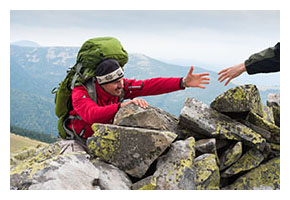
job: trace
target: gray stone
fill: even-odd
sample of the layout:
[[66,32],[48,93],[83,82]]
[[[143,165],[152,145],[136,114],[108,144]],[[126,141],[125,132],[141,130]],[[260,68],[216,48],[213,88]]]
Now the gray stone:
[[216,156],[213,154],[204,154],[194,159],[196,170],[196,177],[195,181],[197,186],[196,185],[196,189],[201,190],[216,190],[220,189],[219,187],[220,181],[220,177],[219,168],[216,162]]
[[179,120],[180,126],[189,128],[196,132],[207,136],[216,138],[220,139],[224,139],[235,140],[244,142],[249,145],[254,146],[261,150],[265,147],[266,141],[262,136],[246,126],[241,123],[231,119],[227,116],[222,114],[211,108],[207,105],[193,98],[187,98],[184,106],[180,113]]
[[114,165],[128,174],[135,177],[141,178],[146,172],[155,159],[159,157],[174,140],[178,136],[172,132],[166,131],[158,131],[154,130],[137,128],[117,126],[114,125],[98,124],[97,123],[92,126],[94,133],[92,137],[88,138],[87,143],[88,148],[90,152],[94,155],[107,162]]
[[248,171],[260,165],[264,159],[264,157],[262,153],[258,150],[254,148],[253,148],[248,151],[237,161],[230,167],[224,171],[221,175],[221,177],[230,177],[234,175],[238,174],[242,172]]
[[233,147],[228,149],[221,155],[220,160],[220,170],[222,170],[226,168],[234,163],[241,157],[242,153],[242,144],[241,142],[237,142]]
[[226,187],[225,187],[221,189],[228,190],[279,190],[280,188],[280,158],[278,157],[279,158],[274,158],[261,165],[238,178],[234,183]]
[[267,106],[271,107],[274,106],[280,106],[280,94],[276,94],[270,93],[269,95],[268,93],[267,102]]
[[196,155],[197,156],[202,155],[200,154],[211,153],[216,155],[217,163],[219,164],[220,162],[217,154],[216,143],[216,139],[214,138],[211,138],[207,139],[202,139],[197,141],[195,145]]
[[176,132],[178,121],[178,119],[174,116],[158,108],[150,106],[146,109],[144,109],[134,104],[129,104],[129,105],[122,108],[118,111],[114,119],[114,123],[112,124],[116,125],[130,127],[144,128],[148,129],[161,130],[167,131]]
[[41,190],[64,190],[99,189],[99,188],[92,185],[93,180],[99,177],[99,172],[89,160],[88,155],[82,152],[76,153],[69,153],[61,155],[57,155],[48,159],[46,159],[40,162],[36,162],[36,160],[27,160],[21,165],[19,165],[10,171],[10,185],[11,189],[18,189]]
[[127,174],[116,167],[112,165],[108,164],[97,159],[94,160],[90,162],[92,162],[92,163],[99,172],[98,184],[96,185],[99,185],[100,189],[105,190],[130,190],[132,183],[130,179]]
[[196,189],[196,185],[194,181],[196,175],[194,166],[195,148],[194,150],[195,141],[193,137],[191,137],[183,141],[180,140],[173,143],[167,154],[159,158],[157,165],[157,169],[153,176],[156,177],[156,188],[154,189],[161,190],[179,190],[177,189],[189,190]]

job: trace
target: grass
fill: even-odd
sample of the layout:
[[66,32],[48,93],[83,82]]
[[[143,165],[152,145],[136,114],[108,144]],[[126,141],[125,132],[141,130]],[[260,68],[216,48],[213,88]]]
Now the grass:
[[35,147],[40,144],[43,145],[47,145],[49,144],[45,143],[35,140],[29,139],[29,138],[18,135],[11,133],[10,134],[10,153],[14,153],[26,147],[31,147],[31,146]]

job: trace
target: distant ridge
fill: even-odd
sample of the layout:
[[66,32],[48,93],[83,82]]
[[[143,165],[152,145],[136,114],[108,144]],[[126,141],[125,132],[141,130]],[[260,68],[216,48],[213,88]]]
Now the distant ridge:
[[15,45],[25,47],[42,47],[37,43],[32,41],[26,40],[20,40],[22,41],[18,41],[11,43],[11,45]]

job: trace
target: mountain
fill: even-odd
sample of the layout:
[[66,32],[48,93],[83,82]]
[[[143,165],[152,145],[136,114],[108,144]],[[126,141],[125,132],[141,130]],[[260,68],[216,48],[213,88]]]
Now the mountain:
[[[54,113],[54,95],[51,94],[51,90],[59,84],[64,79],[67,69],[75,64],[78,47],[25,47],[11,44],[10,49],[10,121],[11,125],[16,126],[30,130],[57,135],[57,118]],[[185,90],[162,95],[147,97],[143,97],[152,105],[158,107],[172,114],[178,116],[183,105],[187,97],[194,97],[203,102],[209,105],[213,100],[217,96],[230,88],[235,87],[232,83],[225,87],[216,80],[218,76],[216,72],[210,72],[200,67],[195,67],[194,73],[209,72],[211,80],[206,89],[192,88],[188,88]],[[125,78],[144,79],[158,77],[183,77],[188,73],[189,67],[168,64],[141,54],[129,54],[129,61],[125,66]],[[268,93],[266,89],[262,97],[265,105],[265,99]],[[279,90],[271,90],[269,91],[279,93]]]
[[17,41],[10,44],[24,47],[39,47],[41,46],[37,43],[32,41],[24,40],[20,40],[22,41]]

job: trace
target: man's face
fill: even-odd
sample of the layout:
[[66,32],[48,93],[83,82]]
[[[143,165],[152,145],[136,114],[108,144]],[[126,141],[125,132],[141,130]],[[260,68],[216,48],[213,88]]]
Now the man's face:
[[106,84],[102,85],[103,89],[108,93],[113,96],[120,96],[122,91],[123,86],[124,88],[123,83],[123,78],[119,79],[111,83]]

